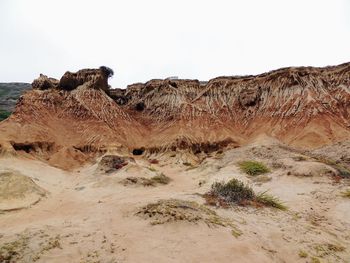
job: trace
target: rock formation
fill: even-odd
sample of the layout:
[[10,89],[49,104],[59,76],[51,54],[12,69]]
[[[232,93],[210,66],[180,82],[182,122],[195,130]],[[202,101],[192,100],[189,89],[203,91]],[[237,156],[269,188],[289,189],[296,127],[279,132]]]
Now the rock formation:
[[130,85],[125,89],[110,90],[107,81],[112,72],[107,68],[81,70],[75,73],[67,72],[59,81],[42,75],[32,83],[33,89],[21,97],[12,116],[0,124],[0,143],[25,144],[32,150],[30,144],[42,142],[54,142],[53,151],[58,151],[63,147],[72,147],[84,153],[105,151],[109,144],[119,144],[130,152],[143,148],[152,152],[168,150],[189,149],[195,153],[212,151],[227,147],[235,147],[245,144],[261,135],[265,135],[276,138],[289,145],[300,147],[317,147],[350,138],[350,63],[323,68],[303,67],[284,68],[255,76],[229,77],[219,77],[206,82],[195,80],[152,80],[148,82]]

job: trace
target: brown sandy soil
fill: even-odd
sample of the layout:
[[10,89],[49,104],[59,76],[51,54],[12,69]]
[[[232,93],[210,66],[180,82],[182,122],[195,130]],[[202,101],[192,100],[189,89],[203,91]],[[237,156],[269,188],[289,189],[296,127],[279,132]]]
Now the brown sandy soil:
[[[188,163],[188,155],[179,153],[149,156],[149,159],[158,159],[152,164],[145,158],[139,157],[118,170],[107,173],[99,172],[97,162],[69,172],[50,166],[43,162],[16,157],[2,158],[0,162],[0,168],[18,172],[33,179],[38,186],[49,192],[48,196],[29,208],[0,214],[0,252],[2,256],[11,254],[12,262],[282,262],[350,262],[350,199],[341,196],[341,192],[350,187],[349,179],[335,180],[337,171],[327,165],[293,151],[267,138],[261,138],[248,146],[222,152],[215,152],[201,162]],[[181,208],[181,200],[192,201],[204,206],[205,200],[200,196],[208,191],[213,182],[232,179],[236,178],[250,184],[256,192],[268,190],[273,195],[281,199],[289,209],[285,211],[263,207],[234,206],[226,209],[205,205],[204,210],[193,210],[189,220],[179,218],[158,224],[152,224],[152,220],[136,214],[147,205],[161,200],[178,199],[180,203],[180,208],[172,208],[181,216],[189,208],[185,205]],[[248,176],[241,171],[237,163],[244,160],[257,160],[266,164],[272,170],[268,174],[255,177]],[[172,179],[169,184],[150,186],[121,184],[128,177],[138,177],[151,178],[162,173]],[[217,224],[208,224],[205,218],[213,213],[217,215]],[[231,223],[219,225],[220,220]],[[201,213],[210,209],[209,214]]]

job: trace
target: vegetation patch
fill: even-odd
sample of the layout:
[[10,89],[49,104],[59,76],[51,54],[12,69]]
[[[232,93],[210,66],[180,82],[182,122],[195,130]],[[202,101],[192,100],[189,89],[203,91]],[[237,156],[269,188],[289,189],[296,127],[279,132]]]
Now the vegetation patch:
[[164,184],[164,185],[169,183],[172,180],[163,173],[159,173],[161,174],[155,176],[150,179],[152,181],[157,184]]
[[322,257],[331,256],[335,256],[337,257],[336,253],[345,251],[345,247],[342,246],[337,244],[326,243],[324,244],[319,244],[314,247],[315,250],[317,254],[317,256]]
[[1,110],[0,108],[0,121],[4,120],[10,116],[11,114],[12,113],[5,110]]
[[350,189],[345,190],[347,191],[342,192],[342,196],[348,198],[350,198]]
[[53,249],[57,248],[62,249],[60,242],[60,237],[59,235],[51,237],[42,230],[36,232],[25,232],[17,235],[15,240],[0,244],[0,262],[8,263],[17,262],[35,262],[41,258],[44,254]]
[[33,261],[35,261],[39,260],[44,253],[50,250],[57,248],[62,249],[60,242],[60,237],[58,234],[56,237],[52,237],[47,240],[44,242],[42,242],[42,245],[39,250],[33,257]]
[[251,187],[238,180],[234,178],[227,182],[216,182],[211,186],[211,190],[204,195],[204,197],[209,205],[214,205],[224,207],[228,207],[235,204],[242,205],[265,206],[272,207],[283,210],[288,209],[283,204],[278,198],[271,195],[266,192],[256,194]]
[[0,246],[0,262],[16,262],[22,259],[23,259],[24,254],[24,250],[28,249],[29,243],[29,237],[25,235],[19,235],[18,239],[14,241],[5,243]]
[[241,170],[247,174],[253,176],[254,176],[267,173],[270,171],[263,163],[255,161],[243,161],[238,163]]
[[232,235],[236,237],[240,236],[242,233],[234,225],[230,220],[221,217],[216,214],[216,212],[210,209],[205,206],[192,201],[181,200],[177,199],[169,199],[167,200],[159,200],[158,202],[149,204],[141,208],[136,214],[141,217],[146,219],[150,219],[152,225],[163,224],[167,223],[180,221],[184,221],[192,223],[197,223],[202,222],[206,223],[209,227],[216,226],[230,227]]
[[266,192],[259,193],[256,197],[256,202],[257,200],[259,204],[260,203],[266,206],[273,207],[282,210],[287,210],[287,208],[282,202],[280,199],[274,196],[269,194],[265,191]]
[[303,258],[307,258],[308,257],[308,253],[302,250],[300,250],[298,254],[299,256],[299,257]]

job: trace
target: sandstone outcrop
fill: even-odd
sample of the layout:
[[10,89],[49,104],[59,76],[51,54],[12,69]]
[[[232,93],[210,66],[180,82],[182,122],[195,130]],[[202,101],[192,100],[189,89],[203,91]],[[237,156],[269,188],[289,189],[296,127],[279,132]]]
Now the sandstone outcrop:
[[59,84],[59,81],[56,79],[47,77],[46,75],[40,74],[39,78],[35,79],[31,84],[33,89],[44,90],[57,88]]
[[108,79],[110,77],[113,75],[113,70],[102,65],[99,69],[82,69],[77,72],[73,73],[68,71],[62,76],[60,80],[55,79],[47,77],[46,75],[40,74],[39,78],[35,79],[32,84],[32,88],[40,90],[55,89],[68,90],[73,90],[80,86],[85,85],[89,87],[89,88],[100,89],[107,91],[109,90]]
[[101,67],[98,69],[86,69],[80,70],[76,73],[66,72],[61,78],[59,82],[59,88],[65,90],[72,90],[84,84],[90,87],[90,88],[101,89],[105,91],[109,90],[108,82],[108,78],[113,74],[113,70],[110,74],[106,67]]
[[142,149],[154,153],[158,151],[180,151],[189,150],[195,153],[216,151],[226,147],[236,147],[247,143],[262,135],[272,137],[292,146],[311,148],[329,144],[350,138],[350,63],[323,68],[303,67],[294,67],[281,69],[255,76],[229,77],[219,77],[206,82],[176,79],[156,80],[130,85],[125,89],[109,89],[107,81],[113,72],[107,68],[81,70],[76,73],[67,72],[59,81],[43,76],[33,82],[33,89],[21,97],[12,116],[0,124],[0,140],[18,143],[23,142],[55,142],[57,149],[61,147],[76,148],[82,145],[81,152],[87,154],[84,149],[93,149],[97,152],[111,144],[120,144],[131,153],[135,150]]

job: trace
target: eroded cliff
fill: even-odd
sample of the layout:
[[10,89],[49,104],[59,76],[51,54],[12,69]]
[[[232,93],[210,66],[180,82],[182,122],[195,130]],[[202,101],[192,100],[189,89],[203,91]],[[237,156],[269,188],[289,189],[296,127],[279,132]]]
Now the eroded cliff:
[[255,76],[229,77],[219,77],[206,82],[195,80],[152,80],[148,82],[130,85],[125,89],[110,90],[107,81],[111,72],[103,68],[82,70],[75,73],[67,72],[59,81],[42,75],[32,83],[33,89],[21,97],[12,116],[0,124],[0,139],[3,145],[29,144],[26,152],[34,151],[45,158],[49,158],[43,150],[30,146],[34,143],[42,142],[51,143],[51,150],[54,154],[62,149],[77,149],[85,154],[92,151],[104,151],[112,146],[130,151],[134,149],[145,149],[153,152],[167,150],[188,149],[195,152],[218,150],[223,147],[234,147],[248,143],[261,135],[273,137],[289,145],[307,148],[320,146],[350,138],[350,63],[337,66],[321,68],[306,67],[281,69]]

